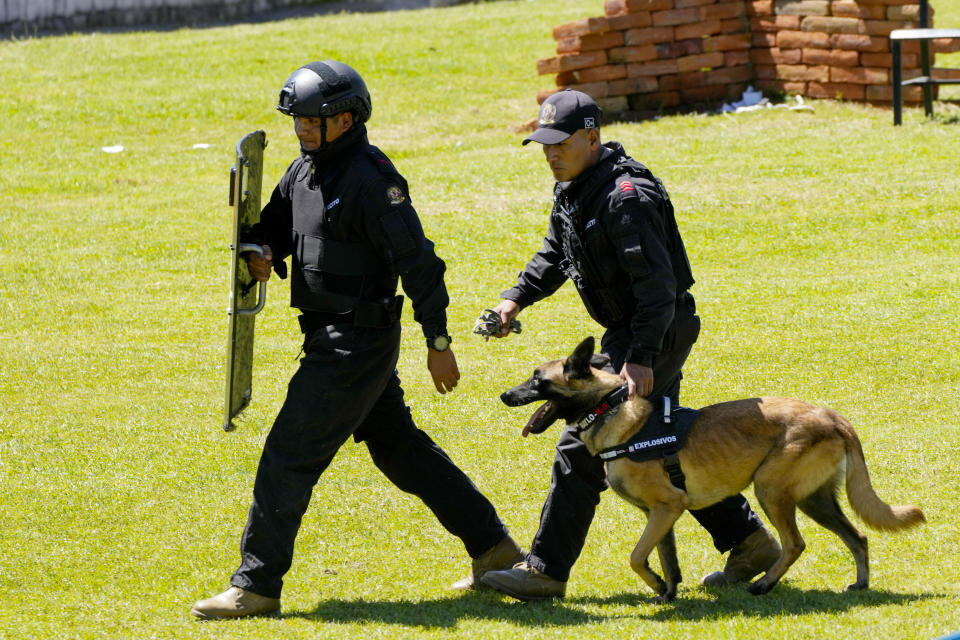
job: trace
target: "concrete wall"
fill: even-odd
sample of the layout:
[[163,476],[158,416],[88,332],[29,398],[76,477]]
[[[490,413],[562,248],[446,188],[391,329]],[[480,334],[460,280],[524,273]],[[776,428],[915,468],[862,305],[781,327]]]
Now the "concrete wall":
[[205,21],[230,20],[264,11],[319,3],[319,0],[0,0],[0,35],[27,35],[39,32],[55,32],[98,27],[112,27]]

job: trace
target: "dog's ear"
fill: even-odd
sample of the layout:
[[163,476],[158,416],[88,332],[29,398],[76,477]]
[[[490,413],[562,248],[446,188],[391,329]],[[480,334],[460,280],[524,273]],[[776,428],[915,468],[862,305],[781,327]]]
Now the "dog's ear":
[[585,339],[580,343],[569,357],[564,361],[564,377],[569,379],[586,378],[591,375],[590,367],[595,345],[594,337],[590,336]]

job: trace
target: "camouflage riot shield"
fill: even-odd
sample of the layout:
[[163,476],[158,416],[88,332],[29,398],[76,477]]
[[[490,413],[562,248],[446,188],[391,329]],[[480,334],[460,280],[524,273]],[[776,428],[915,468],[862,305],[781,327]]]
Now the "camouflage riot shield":
[[233,420],[250,402],[252,391],[252,374],[255,316],[263,307],[266,301],[266,282],[259,283],[249,274],[243,254],[249,252],[262,252],[260,245],[241,243],[240,239],[246,230],[259,221],[262,178],[263,151],[267,143],[265,131],[255,131],[242,138],[237,145],[235,163],[230,172],[230,204],[233,209],[233,230],[230,248],[230,292],[227,312],[228,318],[228,332],[226,370],[224,431],[235,430]]

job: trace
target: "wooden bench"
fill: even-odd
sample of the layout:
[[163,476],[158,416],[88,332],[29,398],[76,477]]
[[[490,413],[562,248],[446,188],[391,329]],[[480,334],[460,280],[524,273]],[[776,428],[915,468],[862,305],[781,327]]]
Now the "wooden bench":
[[[930,41],[938,39],[960,39],[960,29],[937,29],[929,28],[929,19],[928,0],[920,0],[919,29],[898,29],[890,33],[893,61],[892,79],[894,115],[894,125],[901,125],[902,121],[903,86],[922,85],[925,113],[927,117],[933,116],[933,86],[944,84],[960,84],[960,79],[936,79],[931,75]],[[902,43],[905,39],[919,41],[921,50],[921,75],[907,80],[902,80]]]

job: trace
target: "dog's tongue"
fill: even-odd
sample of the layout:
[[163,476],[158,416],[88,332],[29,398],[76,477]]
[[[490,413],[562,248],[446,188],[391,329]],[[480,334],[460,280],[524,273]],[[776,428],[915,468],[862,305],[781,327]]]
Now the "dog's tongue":
[[548,400],[536,410],[524,427],[522,431],[522,437],[527,437],[531,431],[531,427],[543,420],[545,414],[552,409],[552,405]]

